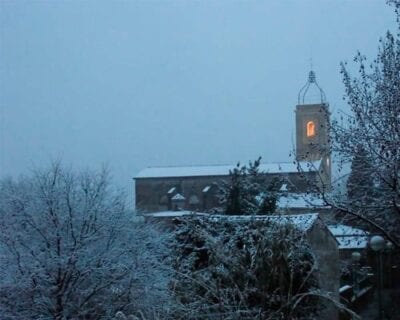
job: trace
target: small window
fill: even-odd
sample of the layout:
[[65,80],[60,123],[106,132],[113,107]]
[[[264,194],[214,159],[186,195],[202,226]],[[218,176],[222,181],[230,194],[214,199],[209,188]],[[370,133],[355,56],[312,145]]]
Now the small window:
[[307,121],[307,137],[314,137],[316,133],[315,130],[315,125],[313,121],[309,121],[308,123]]

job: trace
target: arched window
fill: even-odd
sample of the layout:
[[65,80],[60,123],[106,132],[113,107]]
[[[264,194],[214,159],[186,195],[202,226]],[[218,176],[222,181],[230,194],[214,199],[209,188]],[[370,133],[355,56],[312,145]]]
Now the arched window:
[[316,133],[315,130],[315,125],[313,121],[309,121],[308,123],[307,121],[307,137],[314,137]]

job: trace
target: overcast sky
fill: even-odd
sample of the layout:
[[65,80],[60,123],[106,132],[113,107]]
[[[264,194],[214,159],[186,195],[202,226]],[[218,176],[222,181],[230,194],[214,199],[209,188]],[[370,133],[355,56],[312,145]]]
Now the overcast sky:
[[294,134],[294,112],[298,91],[306,83],[311,57],[318,81],[325,91],[332,111],[346,108],[342,100],[343,88],[339,71],[339,61],[350,61],[358,49],[370,57],[375,57],[379,37],[389,29],[395,30],[395,15],[383,0],[333,1],[220,1],[40,1],[34,2],[1,0],[0,8],[0,176],[15,176],[59,158],[76,167],[98,167],[103,163],[108,163],[118,184],[132,189],[132,177],[143,167],[163,165],[222,164],[253,159],[261,155],[265,161],[288,161]]

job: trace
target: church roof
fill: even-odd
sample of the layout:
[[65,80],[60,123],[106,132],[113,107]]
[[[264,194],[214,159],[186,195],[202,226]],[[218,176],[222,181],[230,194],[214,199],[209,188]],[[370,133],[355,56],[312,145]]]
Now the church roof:
[[237,222],[241,223],[251,221],[269,221],[275,223],[281,224],[290,223],[300,230],[306,232],[311,229],[319,217],[319,213],[310,213],[295,215],[222,215],[203,213],[189,211],[166,211],[150,213],[144,214],[145,217],[164,218],[174,218],[186,216],[202,216],[210,219],[216,221],[224,221]]
[[[149,167],[142,170],[136,175],[135,179],[144,178],[156,178],[179,177],[217,176],[225,176],[229,174],[229,171],[234,169],[237,165],[206,165],[202,166],[181,166],[159,167]],[[290,162],[286,163],[262,163],[259,168],[261,173],[297,173],[298,171],[297,163]],[[306,163],[302,166],[305,171],[315,171],[320,168],[321,160],[310,163]]]
[[370,235],[367,231],[349,226],[341,224],[337,224],[335,225],[329,225],[328,227],[331,232],[336,238],[339,244],[339,249],[363,249],[367,248]]
[[179,193],[178,193],[174,196],[173,196],[171,200],[185,200],[186,198],[182,195]]
[[315,223],[319,217],[319,213],[305,213],[307,214],[291,215],[210,215],[210,218],[216,220],[226,220],[239,222],[254,221],[269,221],[274,223],[283,224],[288,223],[292,224],[301,231],[305,232],[309,230]]
[[280,208],[299,208],[303,209],[316,208],[316,207],[321,208],[329,208],[325,204],[322,198],[315,194],[301,193],[289,193],[280,196],[277,201],[277,206]]

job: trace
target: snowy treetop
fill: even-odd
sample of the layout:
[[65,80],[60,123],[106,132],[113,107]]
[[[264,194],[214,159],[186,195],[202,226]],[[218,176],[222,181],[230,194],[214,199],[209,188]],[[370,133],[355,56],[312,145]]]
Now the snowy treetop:
[[[149,167],[142,170],[137,174],[135,178],[155,178],[178,177],[214,176],[225,176],[229,174],[229,171],[234,169],[237,165],[205,165],[203,166],[181,166],[159,167]],[[292,162],[285,163],[262,163],[259,168],[261,173],[294,173],[298,172],[297,164]],[[312,163],[306,163],[302,166],[305,171],[314,171],[320,168],[321,161],[316,161]]]

